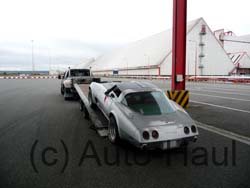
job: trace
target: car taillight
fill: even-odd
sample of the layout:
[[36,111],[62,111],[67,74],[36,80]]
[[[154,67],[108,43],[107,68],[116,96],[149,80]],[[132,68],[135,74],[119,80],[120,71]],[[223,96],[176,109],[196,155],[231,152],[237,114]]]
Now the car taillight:
[[150,136],[148,131],[144,131],[143,134],[142,134],[144,139],[147,140],[148,140]]
[[197,131],[197,130],[196,126],[192,125],[191,127],[191,131],[194,133],[198,132]]
[[153,132],[152,130],[152,136],[155,140],[156,139],[159,137],[159,133],[158,132],[154,130]]
[[190,132],[189,128],[188,127],[184,127],[184,132],[185,134],[189,134]]

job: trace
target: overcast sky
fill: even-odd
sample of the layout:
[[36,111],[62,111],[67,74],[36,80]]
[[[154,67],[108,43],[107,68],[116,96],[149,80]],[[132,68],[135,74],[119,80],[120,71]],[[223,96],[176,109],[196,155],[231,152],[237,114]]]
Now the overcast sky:
[[[48,70],[50,65],[53,67],[61,67],[79,63],[93,57],[95,58],[115,48],[136,40],[164,31],[172,26],[172,0],[70,0],[66,1],[62,0],[0,0],[0,70],[14,69],[17,70],[31,70],[31,40],[34,40],[34,52],[35,66],[36,70]],[[244,0],[231,1],[225,0],[188,0],[188,20],[192,20],[201,17],[205,19],[212,30],[224,28],[227,30],[231,30],[238,35],[250,34],[250,26],[248,13],[250,5],[250,1]]]

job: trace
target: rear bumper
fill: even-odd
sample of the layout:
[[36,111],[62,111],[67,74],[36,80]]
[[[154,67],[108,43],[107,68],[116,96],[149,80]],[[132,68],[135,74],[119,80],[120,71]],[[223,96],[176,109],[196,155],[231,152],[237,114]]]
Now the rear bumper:
[[161,149],[163,150],[177,148],[187,145],[190,142],[196,142],[198,138],[198,136],[190,136],[192,137],[188,137],[179,139],[168,140],[156,142],[140,143],[139,142],[136,146],[142,149],[150,150],[153,149]]

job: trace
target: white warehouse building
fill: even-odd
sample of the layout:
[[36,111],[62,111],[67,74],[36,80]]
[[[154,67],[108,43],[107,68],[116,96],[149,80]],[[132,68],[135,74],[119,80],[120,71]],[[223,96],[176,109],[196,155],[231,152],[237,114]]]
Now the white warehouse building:
[[[92,70],[94,74],[105,75],[110,75],[115,72],[121,75],[157,75],[166,76],[171,75],[172,69],[172,29],[168,30],[147,38],[135,42],[113,52],[102,56],[91,64]],[[189,75],[228,75],[235,68],[234,64],[220,42],[215,36],[203,18],[198,19],[187,23],[187,44],[186,67],[186,74]]]

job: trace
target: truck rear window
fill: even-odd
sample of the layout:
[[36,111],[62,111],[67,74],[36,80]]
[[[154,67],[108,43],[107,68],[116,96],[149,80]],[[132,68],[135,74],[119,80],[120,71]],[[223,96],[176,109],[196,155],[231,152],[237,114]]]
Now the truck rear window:
[[90,70],[86,69],[75,70],[74,69],[70,70],[71,77],[72,75],[73,77],[76,76],[90,76]]

